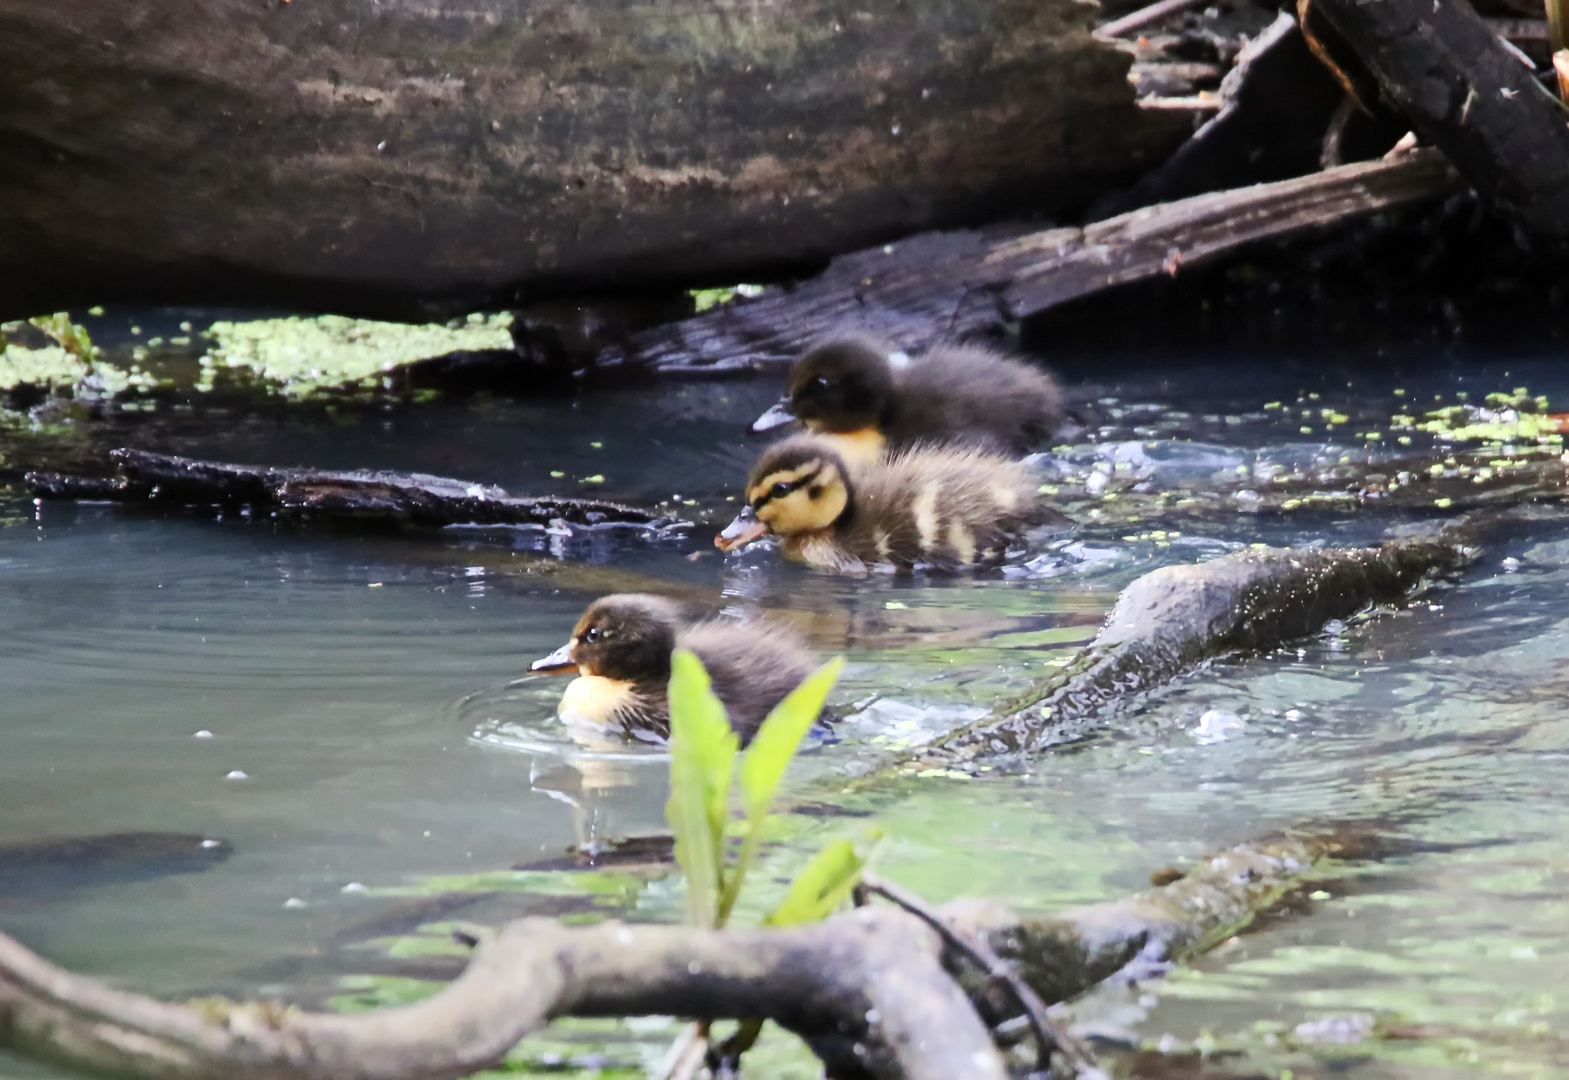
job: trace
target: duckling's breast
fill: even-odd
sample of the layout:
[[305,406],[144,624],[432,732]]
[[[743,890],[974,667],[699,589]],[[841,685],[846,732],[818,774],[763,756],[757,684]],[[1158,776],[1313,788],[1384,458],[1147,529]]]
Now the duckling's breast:
[[558,704],[558,714],[565,719],[583,721],[606,726],[620,723],[623,714],[635,709],[636,699],[634,683],[600,676],[580,675],[568,684]]

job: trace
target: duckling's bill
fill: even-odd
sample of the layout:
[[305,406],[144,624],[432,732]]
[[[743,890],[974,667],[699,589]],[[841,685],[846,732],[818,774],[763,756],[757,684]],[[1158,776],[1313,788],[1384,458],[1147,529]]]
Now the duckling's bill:
[[536,674],[558,674],[577,673],[579,669],[572,655],[573,642],[569,641],[547,656],[534,661],[530,666],[530,672]]
[[759,518],[751,506],[746,506],[715,538],[715,544],[722,552],[729,552],[761,538],[769,532],[769,526]]
[[797,422],[797,418],[791,410],[788,399],[782,399],[758,417],[752,424],[750,428],[752,433],[763,433],[790,424]]

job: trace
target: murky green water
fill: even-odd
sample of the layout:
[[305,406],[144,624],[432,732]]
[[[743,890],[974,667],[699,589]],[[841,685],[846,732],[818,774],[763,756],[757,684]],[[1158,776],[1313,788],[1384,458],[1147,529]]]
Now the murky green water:
[[[1080,388],[1105,430],[1058,463],[1063,495],[1090,525],[1074,545],[987,580],[836,580],[753,553],[722,563],[701,526],[682,539],[465,532],[371,537],[280,531],[261,523],[149,517],[108,506],[0,505],[0,844],[134,830],[226,840],[233,854],[183,874],[156,858],[81,868],[66,877],[0,876],[0,927],[60,963],[156,994],[274,995],[307,1003],[392,1000],[410,978],[450,976],[461,954],[444,929],[519,915],[676,917],[675,884],[637,869],[604,879],[526,870],[574,844],[660,830],[665,763],[651,750],[585,753],[552,720],[559,683],[520,678],[529,660],[557,646],[586,602],[610,589],[657,587],[707,604],[759,605],[797,621],[820,650],[851,657],[839,704],[881,696],[806,762],[815,774],[852,773],[868,746],[924,740],[1037,675],[1093,632],[1121,586],[1146,569],[1255,542],[1361,542],[1430,507],[1311,499],[1268,513],[1275,475],[1298,473],[1302,491],[1334,491],[1396,459],[1442,465],[1454,450],[1423,433],[1402,447],[1388,419],[1420,401],[1526,388],[1569,405],[1569,383],[1546,362],[1452,362],[1415,374],[1347,375],[1331,365],[1240,359],[1174,375],[1151,372]],[[1163,1045],[1170,1055],[1119,1056],[1120,1068],[1160,1076],[1199,1046],[1215,1074],[1553,1075],[1569,1066],[1569,994],[1560,988],[1569,946],[1568,728],[1561,717],[1569,649],[1569,521],[1547,514],[1498,543],[1464,579],[1412,607],[1273,655],[1220,663],[1155,696],[1100,738],[1038,760],[1025,775],[910,782],[856,796],[847,815],[796,818],[772,865],[782,873],[826,835],[854,834],[872,820],[889,834],[882,871],[934,900],[979,893],[1038,911],[1115,897],[1143,886],[1151,871],[1282,826],[1377,820],[1405,846],[1379,864],[1351,868],[1300,906],[1165,979],[1099,994],[1079,1015],[1111,1044]],[[684,510],[702,523],[726,515],[752,448],[737,432],[775,394],[774,385],[737,383],[618,391],[575,401],[256,407],[233,401],[84,420],[65,435],[242,461],[418,469],[533,491],[586,491]],[[623,1064],[657,1052],[663,1029],[580,1026],[577,1052],[597,1045]],[[1516,458],[1548,459],[1562,448],[1514,447]],[[0,1075],[49,1075],[0,1057]],[[804,1075],[798,1061],[758,1075]]]

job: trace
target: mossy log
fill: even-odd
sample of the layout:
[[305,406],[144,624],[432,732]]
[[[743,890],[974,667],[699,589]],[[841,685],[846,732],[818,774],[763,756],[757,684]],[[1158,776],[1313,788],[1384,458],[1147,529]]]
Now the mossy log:
[[806,0],[759,4],[720,0],[466,0],[465,4],[327,0],[0,1],[0,318],[93,303],[224,303],[418,319],[563,295],[732,282],[924,229],[964,226],[1016,212],[1064,215],[1163,159],[1190,131],[1187,117],[1139,109],[1128,81],[1129,56],[1090,35],[1097,7],[1077,0],[955,0],[937,5],[874,0],[848,7]]
[[221,463],[119,448],[110,453],[117,474],[107,478],[34,471],[25,478],[33,495],[38,498],[107,500],[181,508],[218,506],[282,520],[433,527],[456,524],[544,526],[557,519],[576,525],[658,528],[675,524],[675,519],[650,511],[606,501],[568,497],[515,497],[500,488],[423,474],[404,474],[385,471],[340,472]]
[[1318,632],[1331,619],[1346,619],[1369,604],[1400,600],[1431,575],[1456,570],[1473,560],[1475,551],[1454,540],[1436,536],[1391,540],[1377,547],[1356,549],[1278,548],[1250,549],[1199,564],[1164,567],[1138,578],[1121,593],[1101,632],[1065,668],[922,752],[923,762],[952,764],[1040,749],[1081,737],[1102,711],[1159,686],[1204,661],[1225,654],[1263,650]]
[[[520,1038],[556,1017],[671,1014],[707,1019],[768,1017],[803,1036],[837,1080],[1000,1080],[1008,1074],[980,1016],[997,1012],[989,984],[965,992],[961,958],[931,929],[911,915],[884,908],[864,908],[812,926],[789,929],[706,930],[618,923],[569,928],[544,919],[517,919],[482,941],[464,974],[436,996],[412,1006],[347,1017],[209,1000],[184,1005],[160,1002],[59,968],[0,933],[0,1047],[83,1071],[137,1080],[429,1080],[462,1076],[498,1064]],[[1066,1000],[1125,969],[1136,959],[1158,966],[1232,933],[1302,879],[1318,859],[1349,849],[1338,831],[1243,844],[1205,859],[1176,882],[1128,898],[1043,918],[1025,917],[986,901],[956,901],[940,913],[955,931],[983,936],[1048,1001]]]

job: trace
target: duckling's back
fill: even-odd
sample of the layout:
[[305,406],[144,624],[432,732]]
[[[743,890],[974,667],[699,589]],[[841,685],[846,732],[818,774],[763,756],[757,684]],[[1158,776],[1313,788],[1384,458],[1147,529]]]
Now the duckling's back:
[[886,425],[890,445],[897,448],[933,440],[958,443],[1009,454],[1022,454],[1052,437],[1064,425],[1065,411],[1064,399],[1054,380],[1042,371],[978,345],[937,345],[912,362],[900,373],[898,406]]
[[771,709],[807,677],[816,665],[805,642],[794,629],[772,619],[754,616],[742,620],[719,618],[693,624],[681,632],[677,643],[697,654],[711,678],[714,692],[725,705],[732,726],[744,744],[750,741]]
[[1057,516],[1040,498],[1037,479],[1029,467],[973,447],[917,446],[860,472],[856,478],[855,513],[841,542],[865,563],[887,562],[904,569],[921,563],[947,569],[995,561],[1021,531]]

